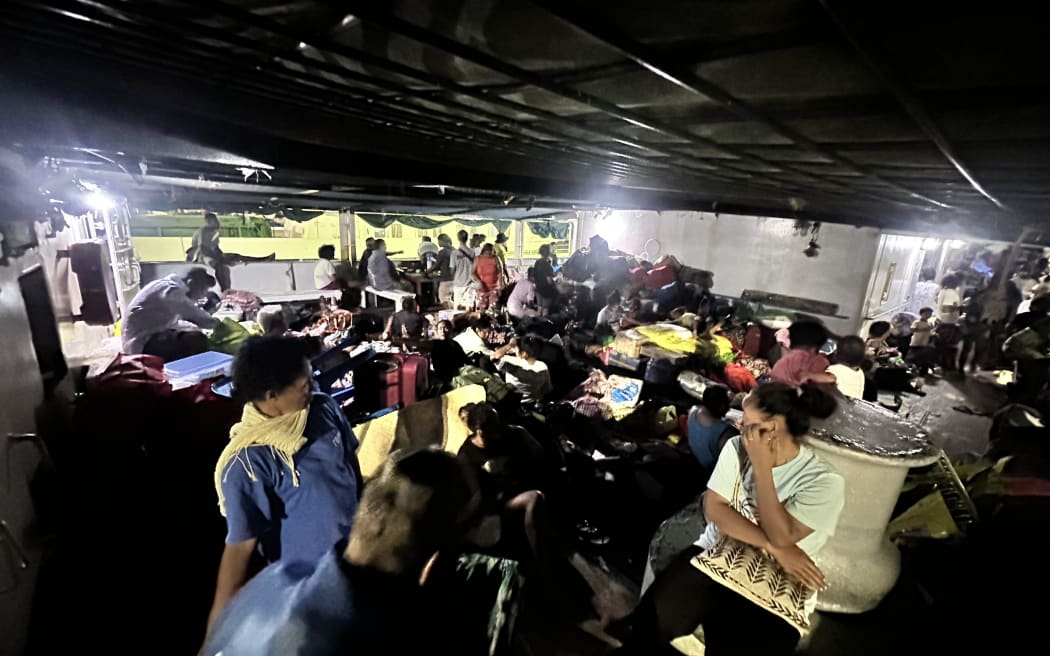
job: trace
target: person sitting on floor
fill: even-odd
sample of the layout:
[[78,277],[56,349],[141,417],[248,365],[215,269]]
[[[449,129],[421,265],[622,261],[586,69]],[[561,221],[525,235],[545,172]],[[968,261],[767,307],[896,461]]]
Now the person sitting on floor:
[[440,552],[456,551],[471,520],[476,514],[480,497],[474,475],[462,461],[442,451],[422,450],[408,453],[395,452],[384,463],[366,487],[347,539],[337,544],[327,541],[317,544],[317,555],[295,563],[283,562],[270,565],[244,587],[215,624],[203,650],[204,656],[283,656],[290,653],[320,656],[347,654],[398,654],[423,653],[436,644],[446,646],[458,636],[446,636],[437,598],[425,595],[422,589]]
[[423,316],[419,312],[414,296],[402,299],[401,310],[391,315],[387,320],[383,336],[384,340],[393,338],[397,341],[422,338],[424,322]]
[[481,551],[536,564],[545,569],[547,558],[545,539],[542,521],[543,501],[542,489],[546,479],[546,464],[543,448],[532,435],[519,426],[504,424],[494,406],[488,403],[466,405],[460,413],[468,428],[469,436],[458,452],[458,458],[469,466],[478,478],[481,494],[480,518],[468,539]]
[[827,372],[835,376],[835,384],[840,393],[849,398],[861,399],[864,395],[865,383],[865,374],[862,368],[866,358],[866,348],[864,340],[858,336],[847,336],[838,341],[836,355],[836,363],[827,368]]
[[158,356],[169,362],[208,351],[207,339],[199,328],[214,328],[219,322],[196,304],[217,282],[203,267],[193,267],[184,276],[172,275],[153,281],[140,290],[129,304],[127,317],[123,322],[121,337],[123,352],[127,354],[142,354]]
[[288,333],[289,327],[283,309],[280,305],[268,305],[261,308],[257,314],[256,320],[263,332],[263,336],[274,337],[280,337],[284,336]]
[[521,394],[523,401],[529,403],[539,402],[546,398],[553,390],[550,373],[546,363],[537,359],[539,354],[539,338],[532,336],[526,336],[518,340],[517,351],[517,356],[507,355],[500,359],[498,368],[503,373],[508,384]]
[[866,344],[867,356],[873,359],[892,357],[898,354],[897,350],[890,346],[887,341],[892,333],[892,327],[890,323],[885,321],[876,321],[869,326],[868,337]]
[[773,380],[797,386],[807,382],[826,384],[835,384],[835,376],[827,372],[831,362],[823,355],[818,350],[827,342],[827,331],[821,324],[810,321],[792,323],[788,330],[790,350],[776,362],[770,372]]
[[515,319],[520,320],[528,317],[537,316],[538,312],[534,307],[536,302],[536,291],[534,280],[534,270],[531,266],[527,271],[526,277],[516,282],[507,300],[507,312]]
[[615,331],[619,329],[620,321],[622,314],[621,305],[621,297],[619,291],[613,291],[606,297],[606,305],[598,312],[595,324],[595,329],[603,329]]
[[336,276],[336,272],[335,267],[332,261],[335,257],[335,246],[328,244],[321,246],[318,250],[318,261],[315,266],[313,274],[315,288],[319,290],[334,290],[340,288],[340,284]]
[[700,465],[707,471],[711,471],[718,459],[719,453],[735,429],[724,418],[730,408],[730,398],[728,388],[718,385],[708,385],[703,392],[701,404],[691,408],[687,416],[686,427],[689,448]]
[[300,341],[284,337],[250,337],[235,356],[232,375],[235,393],[245,401],[241,421],[230,430],[230,440],[220,456],[214,473],[220,512],[226,517],[227,533],[209,625],[249,578],[249,567],[253,554],[259,551],[266,562],[316,561],[328,548],[349,531],[362,483],[356,453],[358,442],[340,406],[327,395],[313,392],[310,364]]
[[[707,575],[693,564],[695,558],[721,541],[725,536],[769,553],[788,576],[816,592],[826,589],[826,578],[812,561],[834,532],[845,498],[845,479],[802,442],[814,417],[825,418],[835,412],[835,399],[814,385],[805,384],[800,389],[781,382],[761,385],[745,399],[740,437],[733,437],[721,451],[704,495],[704,513],[709,523],[695,545],[680,553],[655,579],[624,626],[634,627],[618,654],[670,654],[669,642],[703,627],[707,656],[758,654],[765,656],[788,656],[794,652],[801,636],[798,630],[785,619]],[[816,596],[810,596],[803,611],[812,615],[816,605]],[[738,483],[745,498],[738,504],[732,503]]]
[[469,357],[485,356],[493,360],[498,360],[516,347],[516,340],[512,340],[506,345],[494,350],[489,347],[486,341],[493,328],[493,323],[490,317],[482,316],[472,320],[468,328],[453,338],[462,348],[464,353]]
[[626,308],[620,318],[620,328],[625,329],[641,325],[645,322],[642,316],[642,306],[641,301],[638,297],[634,297],[628,300]]

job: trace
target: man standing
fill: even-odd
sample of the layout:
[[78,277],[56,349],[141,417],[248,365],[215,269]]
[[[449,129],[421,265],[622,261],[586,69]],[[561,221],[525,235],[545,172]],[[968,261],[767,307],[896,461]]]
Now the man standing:
[[473,274],[475,254],[473,249],[468,243],[468,233],[464,230],[460,230],[457,234],[459,246],[452,255],[453,283],[453,304],[462,309],[469,310],[473,309],[475,297],[473,283]]
[[505,287],[509,282],[509,278],[507,264],[507,257],[508,253],[506,245],[508,238],[505,233],[500,232],[497,236],[495,241],[494,250],[496,258],[500,261],[501,270],[503,273],[503,286]]
[[375,249],[375,239],[370,237],[366,239],[366,247],[361,256],[358,266],[359,277],[368,283],[369,277],[369,261]]
[[540,316],[547,316],[551,313],[557,299],[558,293],[554,280],[554,271],[550,260],[551,252],[550,246],[545,244],[538,249],[540,257],[536,262],[533,268],[536,298]]
[[439,303],[448,307],[452,307],[453,297],[453,274],[452,259],[455,251],[452,247],[451,237],[442,233],[438,238],[439,249],[435,262],[426,271],[427,275],[432,275],[437,272],[438,287],[437,291]]
[[217,281],[201,267],[194,267],[184,276],[171,275],[149,283],[132,300],[122,327],[122,349],[124,353],[156,355],[170,361],[201,353],[207,350],[207,339],[198,328],[212,328],[219,322],[196,304]]
[[439,247],[433,243],[429,236],[424,236],[417,250],[417,254],[424,271],[429,269],[437,258],[439,251]]
[[961,298],[957,288],[962,282],[958,273],[950,273],[942,279],[941,290],[937,293],[935,309],[938,322],[935,332],[937,339],[937,346],[940,363],[944,372],[955,370],[957,349],[960,336],[958,325],[960,317]]
[[269,563],[315,562],[350,531],[363,483],[356,453],[359,443],[339,405],[329,396],[313,392],[310,363],[301,341],[286,337],[252,337],[241,347],[234,361],[232,375],[237,394],[245,400],[241,420],[231,428],[230,439],[216,463],[214,478],[220,513],[226,517],[227,531],[208,628],[251,577],[253,557],[258,553]]

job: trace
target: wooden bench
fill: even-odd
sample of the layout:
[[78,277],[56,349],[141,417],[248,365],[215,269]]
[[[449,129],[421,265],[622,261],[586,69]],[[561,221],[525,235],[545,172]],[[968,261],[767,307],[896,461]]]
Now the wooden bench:
[[[371,294],[375,300],[380,297],[393,301],[399,310],[402,299],[409,298],[415,299],[415,292],[409,292],[398,289],[378,290],[371,286],[367,286],[362,290],[361,301],[361,308],[368,308],[368,299]],[[373,307],[376,303],[373,301]]]

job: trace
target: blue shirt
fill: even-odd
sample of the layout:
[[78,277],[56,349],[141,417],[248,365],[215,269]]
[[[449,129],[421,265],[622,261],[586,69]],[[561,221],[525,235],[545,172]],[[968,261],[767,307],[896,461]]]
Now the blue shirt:
[[204,649],[205,656],[262,656],[352,654],[366,655],[415,653],[436,637],[426,620],[429,614],[421,606],[421,591],[415,581],[351,565],[342,556],[345,541],[310,563],[276,563],[266,568],[249,582],[231,601],[217,620]]
[[704,468],[711,469],[719,459],[719,441],[722,434],[729,428],[729,424],[722,420],[717,420],[708,426],[701,425],[697,416],[699,411],[694,411],[689,414],[687,427],[688,433],[688,444],[695,457]]
[[[230,544],[256,538],[266,561],[296,561],[315,562],[338,541],[347,537],[358,502],[360,488],[359,467],[356,454],[358,442],[339,405],[327,395],[313,394],[305,431],[306,443],[293,457],[300,484],[295,486],[287,465],[275,455],[269,447],[255,446],[242,450],[228,466],[222,484],[226,502],[228,534],[226,540]],[[249,469],[254,473],[255,481],[248,474]]]

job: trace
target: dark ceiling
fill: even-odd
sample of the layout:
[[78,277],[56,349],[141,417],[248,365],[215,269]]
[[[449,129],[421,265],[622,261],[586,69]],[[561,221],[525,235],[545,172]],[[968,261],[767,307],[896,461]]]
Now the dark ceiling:
[[832,0],[611,1],[549,0],[419,0],[330,2],[259,0],[8,0],[0,5],[0,141],[31,159],[45,157],[126,187],[145,202],[234,203],[266,195],[291,204],[360,209],[529,214],[596,207],[711,210],[813,218],[917,230],[955,230],[1011,238],[1023,224],[1045,226],[1050,192],[1050,44],[1037,3],[999,2],[970,9],[960,3]]

